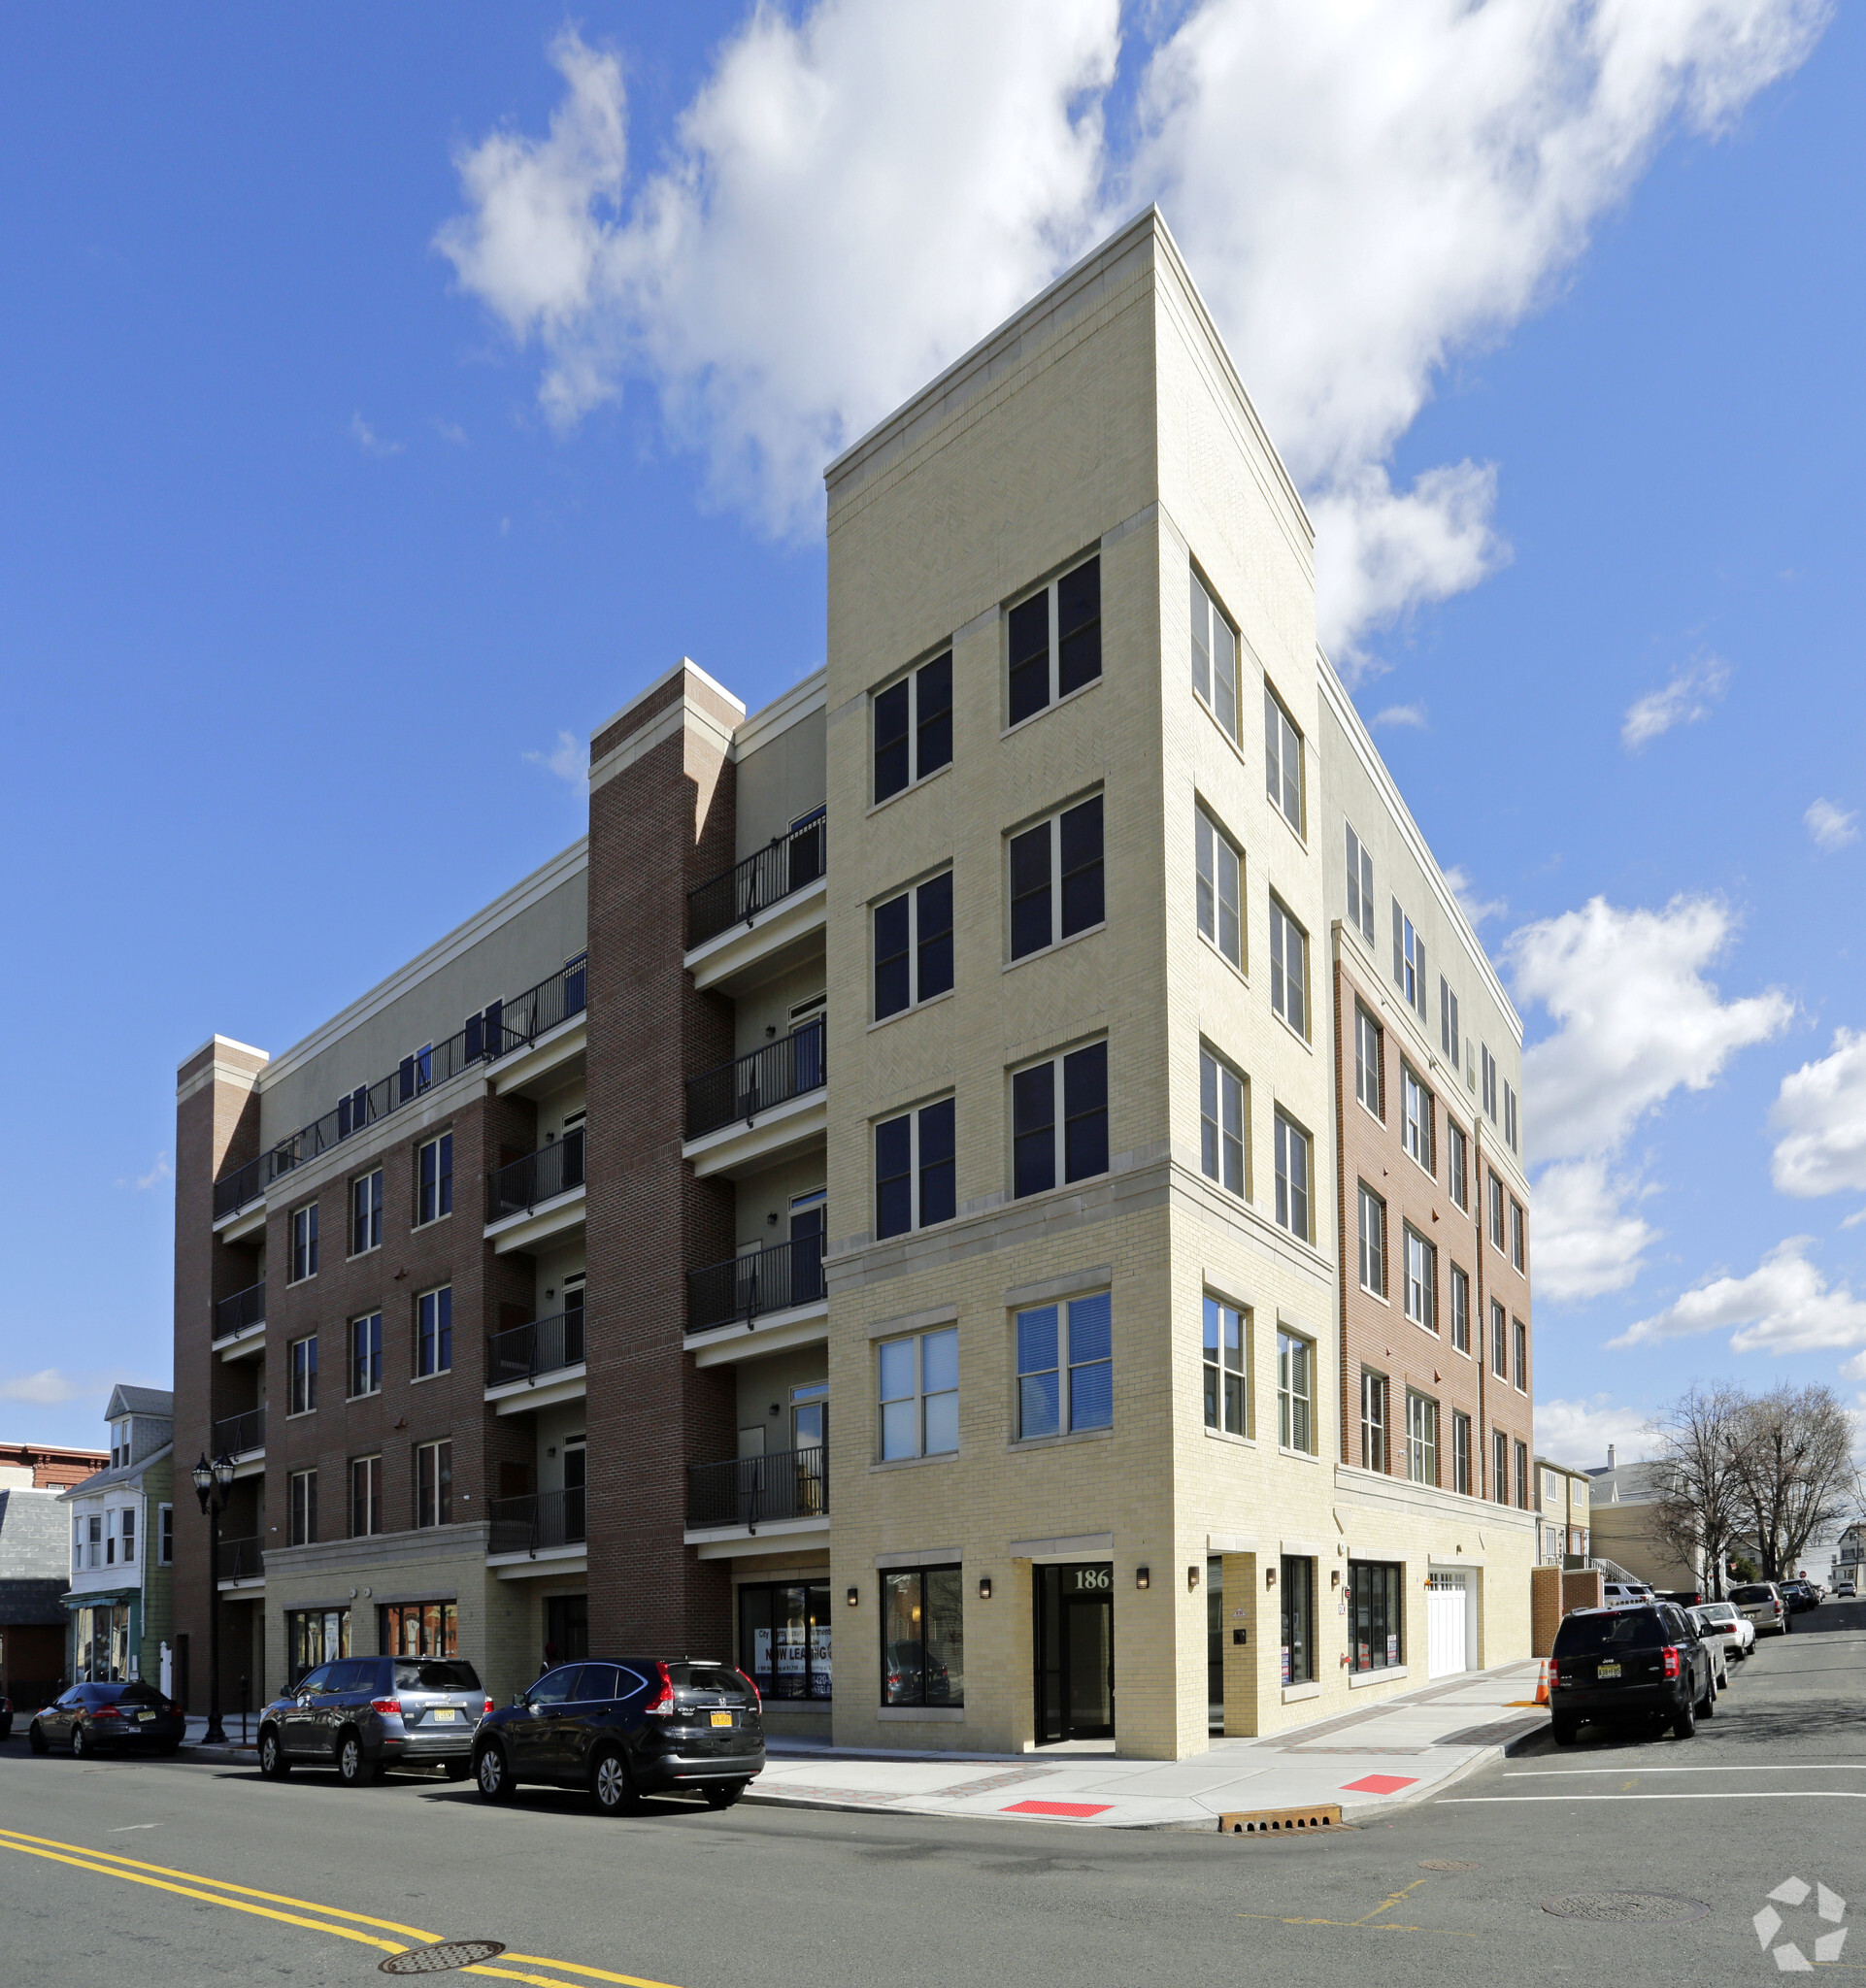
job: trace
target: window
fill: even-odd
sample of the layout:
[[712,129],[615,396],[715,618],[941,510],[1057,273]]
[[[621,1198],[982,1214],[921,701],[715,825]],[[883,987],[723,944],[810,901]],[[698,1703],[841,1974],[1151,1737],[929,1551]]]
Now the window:
[[910,673],[874,696],[874,801],[882,802],[950,763],[952,757],[952,655],[948,651]]
[[1442,1050],[1453,1071],[1460,1067],[1460,1044],[1458,1000],[1442,975],[1440,980],[1441,1029]]
[[315,1471],[301,1471],[288,1474],[288,1504],[289,1525],[288,1543],[292,1546],[300,1546],[315,1542],[317,1539],[317,1474]]
[[1016,1323],[1018,1391],[1018,1438],[1022,1441],[1112,1425],[1112,1296],[1105,1292],[1017,1313]]
[[451,1292],[450,1286],[419,1295],[417,1305],[417,1320],[415,1372],[417,1378],[449,1371],[451,1366]]
[[[1070,1182],[1107,1172],[1109,1164],[1107,1044],[1104,1041],[1015,1073],[1012,1078],[1014,1197],[1018,1198],[1052,1189],[1059,1181]],[[1056,1110],[1058,1087],[1062,1093],[1060,1114]]]
[[1469,1209],[1468,1143],[1466,1136],[1460,1127],[1448,1118],[1449,1189],[1453,1203],[1463,1210]]
[[[457,1605],[450,1601],[378,1605],[380,1646],[384,1654],[406,1658],[449,1658],[457,1656]],[[408,1689],[411,1681],[399,1677],[395,1680],[399,1688]]]
[[1513,1320],[1514,1368],[1514,1385],[1519,1391],[1527,1393],[1529,1383],[1527,1328],[1521,1320]]
[[369,1537],[383,1532],[382,1488],[383,1482],[381,1455],[353,1458],[350,1465],[350,1537]]
[[1400,1564],[1349,1561],[1347,1573],[1347,1604],[1350,1669],[1356,1673],[1400,1666],[1405,1662],[1402,1639],[1403,1568]]
[[1423,1395],[1409,1390],[1407,1401],[1407,1474],[1410,1481],[1430,1485],[1438,1483],[1438,1404]]
[[1195,573],[1190,581],[1191,666],[1194,692],[1208,706],[1226,735],[1236,743],[1239,727],[1237,638],[1223,613],[1211,598]]
[[1279,1110],[1275,1117],[1276,1217],[1278,1224],[1305,1240],[1310,1240],[1310,1138]]
[[1530,1503],[1529,1463],[1527,1446],[1518,1440],[1514,1445],[1516,1465],[1516,1504],[1522,1508],[1528,1508]]
[[1102,675],[1099,559],[1096,555],[1012,609],[1008,615],[1008,721],[1013,727],[1097,679]]
[[1472,1495],[1472,1425],[1470,1416],[1454,1411],[1452,1418],[1453,1489],[1461,1495]]
[[1291,827],[1301,836],[1304,828],[1302,737],[1279,699],[1266,683],[1265,696],[1266,788],[1272,805],[1280,809]]
[[950,991],[953,984],[953,878],[950,870],[875,907],[873,914],[875,1018],[879,1020]]
[[111,1469],[118,1468],[130,1462],[130,1422],[125,1419],[111,1424]]
[[1492,1457],[1492,1494],[1495,1502],[1507,1505],[1509,1501],[1508,1478],[1508,1441],[1503,1431],[1493,1431]]
[[350,1612],[347,1608],[286,1611],[287,1687],[294,1690],[309,1680],[308,1673],[320,1667],[350,1656]]
[[1501,1251],[1505,1243],[1504,1219],[1504,1190],[1500,1177],[1493,1172],[1489,1172],[1488,1180],[1490,1239],[1493,1245]]
[[174,1515],[172,1504],[160,1504],[157,1508],[157,1564],[165,1566],[174,1565]]
[[1273,1010],[1306,1040],[1308,1029],[1306,954],[1307,935],[1273,895],[1270,900],[1271,966],[1271,999]]
[[1492,1365],[1494,1374],[1501,1378],[1508,1377],[1508,1355],[1506,1315],[1502,1304],[1492,1299],[1491,1309]]
[[1429,1331],[1437,1333],[1436,1248],[1408,1225],[1405,1229],[1405,1276],[1404,1306],[1406,1317]]
[[452,1203],[452,1138],[450,1132],[420,1145],[417,1155],[417,1225],[428,1223],[450,1213]]
[[1241,1197],[1247,1196],[1247,1082],[1232,1067],[1202,1046],[1200,1054],[1201,1159],[1203,1174]]
[[1282,1681],[1284,1686],[1313,1681],[1316,1675],[1315,1640],[1315,1560],[1284,1555],[1281,1560],[1281,1591],[1280,1609],[1282,1647]]
[[1386,1376],[1364,1370],[1361,1376],[1361,1468],[1383,1474],[1387,1473],[1387,1412],[1388,1385]]
[[1197,878],[1197,928],[1240,972],[1244,970],[1242,904],[1243,856],[1238,848],[1202,808],[1195,810]]
[[1383,1118],[1383,1032],[1358,1001],[1355,1007],[1355,1085],[1357,1100],[1378,1118]]
[[448,1525],[451,1519],[451,1441],[439,1441],[417,1445],[414,1451],[416,1526],[425,1528]]
[[1359,841],[1350,823],[1346,828],[1349,923],[1356,929],[1371,947],[1374,944],[1376,924],[1373,865],[1371,853]]
[[382,1240],[383,1174],[380,1168],[351,1181],[350,1211],[350,1254],[359,1255],[380,1246]]
[[105,1515],[105,1566],[113,1566],[117,1563],[117,1532],[118,1511],[115,1508],[107,1508]]
[[317,1406],[317,1340],[315,1335],[290,1342],[287,1350],[288,1375],[288,1416],[314,1411]]
[[1470,1280],[1467,1273],[1455,1264],[1451,1264],[1449,1273],[1451,1324],[1451,1342],[1454,1350],[1468,1355],[1470,1348]]
[[1359,1247],[1359,1277],[1362,1288],[1383,1298],[1386,1293],[1385,1204],[1362,1181],[1358,1186]]
[[955,1101],[951,1097],[877,1124],[875,1136],[877,1210],[877,1236],[883,1239],[954,1218],[955,1210]]
[[102,1564],[103,1542],[103,1518],[101,1513],[92,1513],[87,1519],[87,1567],[95,1570]]
[[1485,1045],[1481,1044],[1482,1089],[1482,1106],[1494,1124],[1498,1116],[1497,1094],[1498,1068],[1496,1060]]
[[1401,1133],[1403,1148],[1429,1174],[1435,1175],[1435,1131],[1433,1095],[1402,1061],[1402,1101]]
[[290,1281],[297,1282],[316,1275],[317,1268],[318,1210],[317,1203],[293,1211],[290,1222],[291,1247]]
[[1282,1447],[1307,1453],[1314,1452],[1314,1350],[1310,1341],[1281,1329],[1278,1336],[1279,1439]]
[[134,1508],[123,1508],[120,1512],[119,1527],[122,1564],[126,1566],[134,1565],[136,1558],[136,1511]]
[[1395,897],[1392,901],[1393,977],[1406,1001],[1423,1020],[1426,1014],[1426,977],[1425,949],[1422,939]]
[[1207,1293],[1203,1307],[1204,1426],[1243,1437],[1250,1433],[1247,1359],[1247,1324],[1244,1310]]
[[764,1699],[828,1701],[833,1697],[830,1589],[825,1583],[744,1584],[737,1589],[739,1612],[739,1669],[755,1682]]
[[[1103,830],[1103,797],[1097,795],[1009,840],[1010,957],[1017,960],[1104,922]],[[1054,879],[1060,878],[1060,921],[1056,915]]]
[[1513,1266],[1519,1272],[1524,1271],[1526,1262],[1525,1234],[1525,1215],[1521,1205],[1512,1196],[1511,1201],[1510,1253]]
[[382,1385],[383,1324],[381,1312],[376,1312],[350,1322],[349,1396],[352,1399],[380,1392]]
[[918,1456],[955,1453],[958,1448],[957,1329],[951,1328],[883,1342],[879,1346],[880,1454],[883,1461]]
[[959,1566],[885,1571],[882,1575],[882,1703],[885,1706],[928,1706],[957,1707],[964,1705],[964,1642]]
[[1504,1097],[1504,1130],[1507,1143],[1513,1151],[1516,1150],[1518,1145],[1517,1113],[1517,1099],[1513,1088],[1506,1079],[1502,1085]]

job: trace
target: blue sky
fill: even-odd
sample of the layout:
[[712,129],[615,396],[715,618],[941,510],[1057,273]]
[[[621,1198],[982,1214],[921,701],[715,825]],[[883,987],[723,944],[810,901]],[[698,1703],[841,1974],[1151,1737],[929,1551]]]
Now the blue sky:
[[848,1],[761,17],[715,7],[552,9],[330,8],[255,32],[229,7],[151,18],[16,8],[0,27],[0,144],[17,197],[1,215],[0,567],[8,725],[6,922],[22,1044],[1,1170],[16,1246],[0,1308],[0,1435],[90,1441],[110,1379],[167,1377],[174,1066],[214,1029],[278,1050],[580,832],[582,798],[549,760],[683,651],[759,703],[821,661],[823,569],[812,482],[826,456],[1145,198],[1158,196],[1320,524],[1326,634],[1441,859],[1462,870],[1537,1040],[1525,1124],[1538,1169],[1538,1422],[1546,1445],[1586,1463],[1696,1375],[1866,1380],[1866,1005],[1854,958],[1866,803],[1855,583],[1866,31],[1803,0],[1683,0],[1656,53],[1588,39],[1583,14],[1498,0],[1479,14],[1419,0],[1371,34],[1344,9],[1236,0],[1150,9],[908,10]]

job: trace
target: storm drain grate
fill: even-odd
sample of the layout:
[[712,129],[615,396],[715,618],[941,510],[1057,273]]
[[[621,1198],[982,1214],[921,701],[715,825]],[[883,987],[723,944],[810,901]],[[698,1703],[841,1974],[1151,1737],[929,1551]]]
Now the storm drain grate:
[[1695,1920],[1709,1915],[1708,1904],[1674,1895],[1630,1893],[1576,1894],[1542,1901],[1542,1910],[1554,1916],[1585,1920],[1654,1924]]
[[1316,1805],[1308,1806],[1247,1812],[1228,1812],[1220,1815],[1218,1823],[1220,1833],[1252,1836],[1318,1834],[1346,1828],[1339,1805]]
[[491,1939],[460,1939],[428,1944],[391,1954],[379,1965],[379,1971],[394,1975],[414,1975],[459,1970],[493,1958],[507,1951],[504,1942]]

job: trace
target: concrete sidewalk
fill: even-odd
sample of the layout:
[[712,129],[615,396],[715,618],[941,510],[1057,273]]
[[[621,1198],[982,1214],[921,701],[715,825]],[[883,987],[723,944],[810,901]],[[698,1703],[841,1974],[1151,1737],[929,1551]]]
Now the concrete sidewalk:
[[1216,1740],[1208,1751],[1178,1762],[1119,1759],[1106,1753],[1046,1751],[1021,1755],[878,1755],[786,1740],[771,1744],[767,1769],[749,1789],[746,1801],[846,1809],[931,1815],[1002,1816],[1116,1828],[1216,1828],[1220,1813],[1339,1803],[1345,1821],[1363,1820],[1431,1793],[1547,1728],[1548,1711],[1533,1705],[1539,1666],[1533,1661],[1450,1678],[1358,1710],[1261,1740]]

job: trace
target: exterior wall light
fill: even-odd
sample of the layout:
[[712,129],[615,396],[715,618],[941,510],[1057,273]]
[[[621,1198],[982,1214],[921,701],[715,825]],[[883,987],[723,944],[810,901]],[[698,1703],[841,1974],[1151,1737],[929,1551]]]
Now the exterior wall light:
[[858,1606],[859,1592],[857,1586],[851,1585],[848,1588],[846,1597],[848,1606],[852,1607]]
[[978,1586],[979,1598],[986,1602],[992,1598],[993,1589],[992,1580],[988,1574],[980,1578]]
[[1277,1581],[1277,1568],[1272,1565],[1265,1568],[1265,1576],[1266,1588],[1274,1588]]
[[1196,1565],[1188,1565],[1186,1573],[1186,1585],[1188,1593],[1195,1592],[1199,1586],[1200,1576],[1200,1571]]
[[1146,1566],[1139,1566],[1136,1571],[1136,1578],[1135,1582],[1137,1590],[1146,1591],[1150,1587],[1150,1569]]

